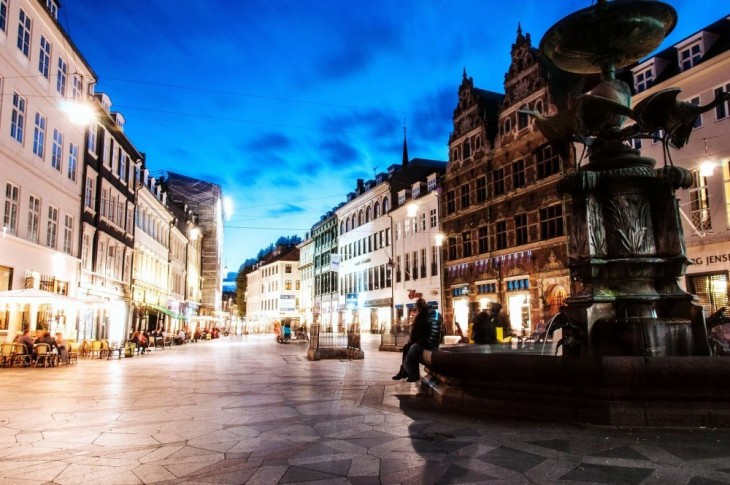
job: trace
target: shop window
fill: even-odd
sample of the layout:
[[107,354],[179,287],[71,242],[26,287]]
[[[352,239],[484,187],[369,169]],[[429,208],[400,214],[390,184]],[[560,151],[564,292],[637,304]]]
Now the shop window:
[[713,313],[724,307],[728,306],[728,277],[727,272],[720,272],[720,273],[697,275],[687,275],[687,286],[689,291],[697,296],[700,303],[707,312],[709,314]]

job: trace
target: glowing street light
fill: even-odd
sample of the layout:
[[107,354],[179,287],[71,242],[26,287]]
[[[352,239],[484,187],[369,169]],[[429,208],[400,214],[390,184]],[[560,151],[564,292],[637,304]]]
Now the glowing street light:
[[68,118],[73,124],[80,125],[88,125],[97,118],[94,108],[88,103],[76,100],[62,100],[60,103],[60,110],[65,113]]

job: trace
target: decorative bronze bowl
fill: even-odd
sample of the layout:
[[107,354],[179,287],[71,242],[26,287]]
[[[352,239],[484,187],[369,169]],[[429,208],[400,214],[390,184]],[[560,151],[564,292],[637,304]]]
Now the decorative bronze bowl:
[[583,74],[605,73],[630,64],[640,59],[656,49],[675,26],[677,21],[677,14],[674,8],[667,4],[652,0],[616,0],[612,2],[600,2],[596,5],[578,11],[564,18],[551,27],[544,36],[540,44],[540,51],[559,68],[568,72]]

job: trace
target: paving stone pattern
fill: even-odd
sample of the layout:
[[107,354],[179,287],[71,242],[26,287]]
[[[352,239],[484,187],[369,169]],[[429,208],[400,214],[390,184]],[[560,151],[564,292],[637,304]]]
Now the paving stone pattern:
[[276,344],[272,335],[255,335],[199,342],[122,360],[82,360],[76,366],[44,369],[0,369],[0,484],[284,484],[436,484],[477,483],[514,484],[681,484],[702,485],[730,483],[730,431],[711,429],[623,429],[507,419],[438,408],[429,397],[417,397],[418,385],[389,379],[398,369],[400,354],[378,351],[376,337],[364,336],[365,360],[306,360],[304,344]]

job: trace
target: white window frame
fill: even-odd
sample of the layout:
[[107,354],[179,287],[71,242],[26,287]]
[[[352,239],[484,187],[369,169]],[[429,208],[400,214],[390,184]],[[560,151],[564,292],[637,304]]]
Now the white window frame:
[[17,43],[17,47],[26,58],[30,58],[31,33],[32,21],[22,8],[19,11],[19,21]]
[[32,150],[34,154],[43,160],[45,147],[45,139],[47,120],[40,112],[36,112],[35,116],[34,127],[33,147]]
[[71,142],[69,145],[68,159],[67,176],[72,182],[76,182],[77,178],[77,171],[79,150],[77,145]]
[[28,219],[27,230],[27,239],[32,242],[39,243],[39,229],[41,212],[41,199],[33,195],[29,195]]
[[65,215],[64,234],[63,248],[63,252],[69,254],[73,254],[73,240],[74,242],[73,234],[74,218],[70,215]]
[[701,39],[699,39],[685,46],[678,50],[678,55],[679,69],[683,72],[690,69],[699,63],[704,55],[704,51]]
[[58,222],[58,208],[50,205],[49,204],[47,213],[48,213],[47,229],[46,240],[46,246],[55,250],[57,246]]
[[66,97],[66,93],[68,72],[68,66],[64,59],[59,56],[57,66],[57,75],[56,90],[62,97]]
[[7,33],[7,27],[8,5],[8,0],[0,0],[0,31]]
[[16,92],[13,93],[13,105],[11,119],[11,137],[22,144],[24,137],[24,129],[26,113],[26,99]]
[[18,186],[7,181],[6,185],[3,224],[3,233],[14,235],[17,235],[20,197],[20,190]]
[[41,34],[39,48],[39,52],[38,69],[42,76],[46,78],[46,79],[50,79],[50,67],[51,51],[52,47],[51,44],[45,36]]
[[649,89],[655,80],[654,67],[652,64],[651,66],[634,74],[634,83],[635,91],[638,93]]
[[53,135],[52,149],[51,162],[51,167],[61,173],[63,151],[63,133],[58,130],[59,129],[54,128]]

